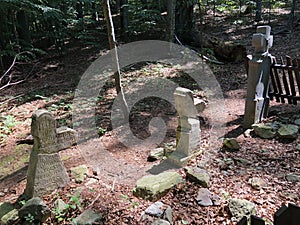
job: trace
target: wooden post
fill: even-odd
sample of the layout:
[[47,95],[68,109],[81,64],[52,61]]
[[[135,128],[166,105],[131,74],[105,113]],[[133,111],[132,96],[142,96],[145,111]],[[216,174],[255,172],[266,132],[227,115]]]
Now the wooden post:
[[257,33],[253,34],[252,45],[255,49],[255,53],[253,54],[252,58],[249,62],[249,66],[247,86],[247,95],[245,107],[244,128],[250,128],[252,124],[259,122],[264,118],[267,114],[269,103],[269,99],[268,95],[269,85],[270,69],[272,60],[272,56],[268,52],[269,48],[272,47],[273,40],[273,36],[270,35],[271,27],[269,26],[257,26]]

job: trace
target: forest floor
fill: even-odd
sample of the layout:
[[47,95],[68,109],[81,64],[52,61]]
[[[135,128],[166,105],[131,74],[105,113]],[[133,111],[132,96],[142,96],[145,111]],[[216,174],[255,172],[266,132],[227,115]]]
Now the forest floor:
[[[214,157],[209,160],[207,168],[211,175],[210,191],[220,196],[222,200],[220,206],[200,207],[195,199],[200,186],[189,182],[179,185],[159,200],[172,207],[175,224],[237,224],[232,221],[227,205],[228,197],[243,198],[255,203],[258,216],[264,218],[270,225],[275,211],[285,204],[290,203],[300,204],[299,183],[292,183],[285,180],[285,175],[291,173],[300,175],[300,152],[297,148],[300,138],[287,143],[278,139],[261,139],[255,136],[245,137],[242,126],[245,101],[247,76],[243,62],[220,65],[208,64],[220,85],[224,96],[225,109],[224,136],[237,138],[241,146],[239,151],[226,151],[217,144],[210,146],[210,139],[213,127],[210,121],[221,115],[206,115],[205,111],[200,115],[201,123],[201,146],[208,152],[212,152]],[[26,82],[17,85],[3,91],[0,98],[1,125],[0,160],[0,201],[16,202],[26,186],[26,173],[32,144],[25,141],[30,133],[31,116],[38,108],[44,108],[50,111],[58,121],[58,126],[72,126],[72,102],[76,86],[82,74],[95,59],[107,53],[107,45],[100,48],[89,47],[74,42],[65,55],[50,54],[35,62],[34,73]],[[116,95],[111,77],[98,97],[96,110],[97,126],[99,137],[91,142],[101,141],[113,159],[126,161],[128,167],[141,169],[120,179],[121,168],[116,168],[115,161],[101,161],[100,163],[106,171],[96,171],[95,166],[78,145],[61,152],[61,156],[68,171],[72,167],[84,164],[88,166],[90,175],[84,182],[79,184],[71,180],[68,185],[44,197],[44,202],[52,208],[55,200],[60,198],[68,202],[78,187],[82,188],[80,197],[82,209],[91,208],[103,214],[105,220],[104,224],[144,224],[140,218],[151,202],[134,197],[132,193],[136,179],[147,173],[146,169],[154,166],[159,163],[146,161],[151,149],[145,144],[127,148],[120,140],[118,129],[112,129],[110,118],[111,108]],[[132,131],[138,138],[145,139],[151,135],[147,124],[153,116],[159,116],[167,120],[167,131],[165,139],[160,146],[173,151],[176,137],[177,116],[172,105],[157,99],[147,99],[134,107],[131,113]],[[195,89],[191,79],[181,71],[168,65],[157,63],[141,63],[124,69],[123,79],[124,89],[127,94],[132,94],[133,89],[126,89],[132,83],[137,81],[142,82],[159,77],[175,81],[181,86],[192,89],[196,97],[206,98],[206,94],[203,90]],[[243,43],[251,53],[251,38],[257,24],[250,23],[247,17],[241,20],[215,15],[206,26],[204,31],[221,38]],[[298,25],[292,33],[284,31],[274,35],[274,44],[270,51],[275,56],[289,55],[300,58],[300,26]],[[268,120],[291,119],[300,114],[300,108],[296,106],[278,104],[272,102]],[[275,33],[284,29],[286,21],[286,12],[278,11],[272,18],[270,24]],[[59,223],[53,214],[45,224],[66,224],[80,213],[80,208],[71,212]],[[267,187],[259,191],[252,188],[248,180],[254,177],[263,178],[267,183]],[[205,158],[205,153],[190,162],[189,165],[197,165]],[[250,164],[244,166],[238,159],[246,159]],[[89,150],[89,145],[83,149]],[[179,171],[184,174],[183,169]]]

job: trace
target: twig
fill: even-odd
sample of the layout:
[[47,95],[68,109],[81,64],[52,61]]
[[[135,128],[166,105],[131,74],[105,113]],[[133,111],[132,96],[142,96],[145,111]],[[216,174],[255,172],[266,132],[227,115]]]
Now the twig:
[[[98,177],[93,175],[90,175],[86,173],[84,174],[89,178],[93,178],[99,181],[102,180]],[[110,185],[106,184],[103,182],[101,182],[102,185],[108,189],[114,188]]]
[[86,209],[88,209],[92,207],[96,201],[100,198],[101,194],[99,193],[95,199],[90,203]]

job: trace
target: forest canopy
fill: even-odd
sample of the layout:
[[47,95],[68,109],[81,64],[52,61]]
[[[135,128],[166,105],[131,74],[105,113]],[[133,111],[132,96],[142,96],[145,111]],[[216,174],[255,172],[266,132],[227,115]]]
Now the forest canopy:
[[[106,35],[106,29],[103,17],[102,5],[100,0],[70,0],[66,1],[48,0],[0,0],[0,71],[7,69],[17,54],[19,60],[29,60],[37,57],[41,54],[46,53],[49,48],[55,49],[59,54],[63,54],[67,49],[66,45],[71,41],[77,40],[86,45],[99,45],[101,38]],[[261,0],[251,1],[245,0],[235,1],[213,0],[182,0],[178,1],[170,0],[116,0],[110,1],[115,24],[118,29],[116,31],[118,40],[125,41],[133,41],[140,37],[150,39],[157,39],[168,40],[166,33],[171,25],[167,18],[169,5],[176,3],[176,28],[175,35],[183,42],[194,42],[186,37],[191,37],[190,32],[194,32],[196,23],[197,29],[201,31],[201,25],[208,21],[203,21],[206,14],[214,14],[216,18],[219,13],[228,13],[236,15],[236,23],[240,23],[239,18],[246,14],[253,16],[253,21],[257,22],[270,20],[270,9],[284,7],[290,10],[290,14],[287,20],[291,27],[295,20],[294,16],[296,7],[296,1],[279,1],[271,0],[265,1]],[[186,20],[186,24],[181,22]],[[24,52],[26,54],[18,54]]]

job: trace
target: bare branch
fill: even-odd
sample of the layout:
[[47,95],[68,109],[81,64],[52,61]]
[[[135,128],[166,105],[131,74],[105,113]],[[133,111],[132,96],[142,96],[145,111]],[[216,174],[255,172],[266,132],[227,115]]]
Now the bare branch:
[[[8,76],[8,82],[4,85],[1,87],[0,87],[0,91],[10,86],[18,84],[25,81],[28,77],[30,75],[28,75],[23,79],[19,81],[13,82],[12,81],[14,73],[13,72],[9,74],[9,73],[13,68],[17,62],[18,55],[19,57],[21,54],[28,53],[28,51],[23,51],[25,52],[21,52],[15,55],[15,56],[12,63],[5,73],[1,76],[0,81],[0,85],[1,85],[3,79]],[[31,70],[30,74],[32,72]]]

